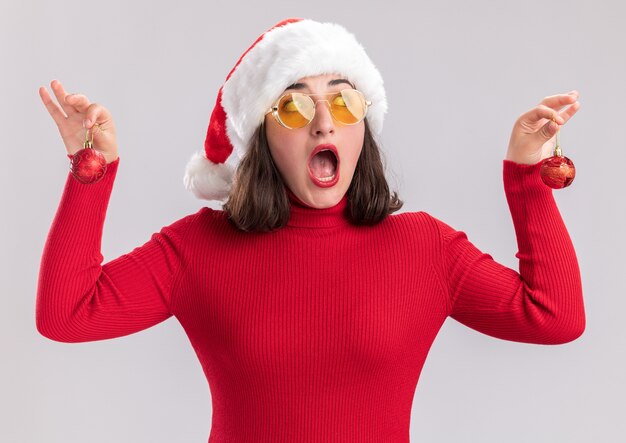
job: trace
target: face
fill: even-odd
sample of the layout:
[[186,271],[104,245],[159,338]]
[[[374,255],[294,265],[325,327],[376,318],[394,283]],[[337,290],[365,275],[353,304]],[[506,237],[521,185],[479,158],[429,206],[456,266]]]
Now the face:
[[[303,128],[289,129],[279,124],[271,113],[265,116],[265,126],[270,152],[286,186],[306,205],[316,208],[327,208],[336,205],[343,197],[349,188],[364,141],[364,120],[354,125],[345,125],[333,119],[327,102],[323,101],[324,97],[313,97],[321,99],[315,103],[315,114],[313,120]],[[339,75],[324,75],[304,77],[290,87],[285,92],[300,92],[310,94],[323,94],[336,92],[353,87],[347,80]]]

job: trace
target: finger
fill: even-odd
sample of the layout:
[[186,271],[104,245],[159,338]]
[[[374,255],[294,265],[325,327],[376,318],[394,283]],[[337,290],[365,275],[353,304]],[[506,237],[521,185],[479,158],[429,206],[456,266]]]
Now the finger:
[[563,118],[555,110],[544,105],[539,105],[537,106],[521,116],[521,119],[530,123],[539,122],[543,119],[553,120],[560,124],[564,123]]
[[535,136],[539,139],[539,143],[543,144],[552,138],[556,133],[560,126],[552,121],[549,121],[541,127],[539,131],[536,132]]
[[545,97],[539,104],[552,108],[560,109],[565,106],[574,103],[578,99],[579,95],[577,91],[572,91],[567,94],[561,94],[549,96]]
[[45,87],[39,87],[39,94],[41,98],[43,103],[57,125],[57,126],[61,126],[64,124],[67,117],[63,111],[52,99]]
[[85,113],[90,105],[91,104],[89,100],[85,95],[81,94],[68,94],[65,98],[66,103],[73,107],[77,112],[81,113]]
[[559,114],[563,119],[565,124],[580,108],[580,102],[576,101],[570,106],[566,109],[560,112]]
[[102,106],[96,103],[92,103],[86,111],[86,115],[84,120],[84,124],[85,128],[89,128],[96,124],[100,125],[100,131],[105,129],[104,125],[110,120],[111,116],[108,110]]
[[77,112],[70,106],[66,104],[65,97],[67,93],[64,89],[60,81],[54,79],[51,83],[51,87],[59,104],[67,116],[68,115],[73,114]]

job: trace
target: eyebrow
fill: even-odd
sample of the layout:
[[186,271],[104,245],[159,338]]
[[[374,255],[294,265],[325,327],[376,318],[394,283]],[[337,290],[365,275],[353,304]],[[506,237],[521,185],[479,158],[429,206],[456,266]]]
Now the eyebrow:
[[[328,86],[334,86],[340,84],[344,84],[344,83],[349,85],[353,88],[356,88],[355,87],[352,83],[345,79],[335,79],[328,82]],[[286,88],[285,91],[292,89],[300,90],[305,88],[309,86],[305,83],[294,83]]]

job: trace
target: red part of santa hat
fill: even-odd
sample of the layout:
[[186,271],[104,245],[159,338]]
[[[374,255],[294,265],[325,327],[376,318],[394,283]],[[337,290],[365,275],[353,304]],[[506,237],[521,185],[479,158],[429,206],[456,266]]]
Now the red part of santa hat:
[[190,190],[199,198],[209,200],[223,200],[228,196],[237,164],[247,150],[255,131],[263,122],[266,112],[285,89],[302,77],[334,73],[346,76],[372,103],[366,117],[373,133],[380,134],[387,107],[386,96],[381,75],[355,37],[340,25],[297,18],[291,18],[279,22],[263,34],[245,51],[227,77],[225,82],[218,92],[216,103],[210,118],[204,145],[204,151],[196,152],[187,164],[184,180],[185,187]]

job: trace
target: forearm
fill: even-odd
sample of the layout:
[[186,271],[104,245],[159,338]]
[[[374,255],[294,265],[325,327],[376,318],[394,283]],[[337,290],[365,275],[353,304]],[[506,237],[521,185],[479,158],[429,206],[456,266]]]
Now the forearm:
[[60,203],[48,234],[41,259],[37,293],[36,318],[37,329],[45,336],[54,337],[68,329],[73,317],[79,315],[87,303],[100,274],[103,257],[101,253],[101,240],[106,213],[120,158],[108,165],[106,173],[100,181],[92,184],[79,183],[69,172]]
[[553,196],[553,191],[542,182],[539,171],[540,163],[529,165],[519,165],[506,160],[503,163],[503,175],[507,199],[515,228],[518,246],[519,271],[525,296],[525,308],[530,312],[536,310],[540,311],[541,327],[545,329],[546,338],[558,342],[565,342],[575,339],[584,331],[585,319],[580,271],[574,247]]

